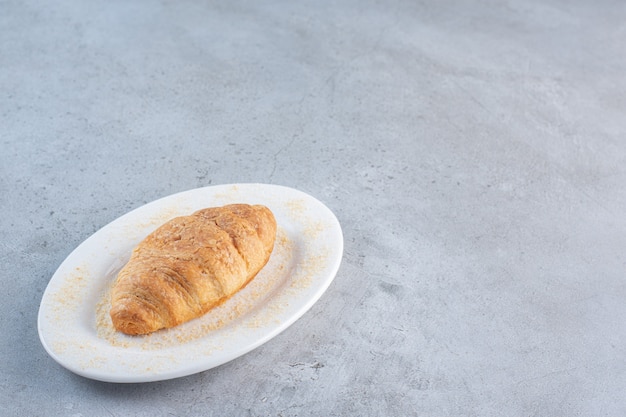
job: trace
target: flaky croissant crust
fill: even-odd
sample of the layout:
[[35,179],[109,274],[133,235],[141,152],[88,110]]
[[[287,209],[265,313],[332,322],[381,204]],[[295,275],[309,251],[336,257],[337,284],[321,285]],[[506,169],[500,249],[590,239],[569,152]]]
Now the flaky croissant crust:
[[146,334],[161,329],[170,328],[200,316],[221,303],[243,287],[260,271],[267,262],[273,249],[276,232],[276,222],[272,213],[267,207],[259,205],[234,204],[226,206],[202,209],[188,216],[177,217],[164,224],[149,235],[133,250],[130,260],[119,273],[111,293],[112,306],[110,314],[114,327],[121,332],[132,335]]

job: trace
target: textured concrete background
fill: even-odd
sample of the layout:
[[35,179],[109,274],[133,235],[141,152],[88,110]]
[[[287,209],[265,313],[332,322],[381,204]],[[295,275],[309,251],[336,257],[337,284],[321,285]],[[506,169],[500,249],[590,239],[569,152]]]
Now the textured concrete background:
[[[626,276],[626,3],[619,1],[351,1],[58,1],[0,1],[0,281],[0,414],[43,416],[363,416],[626,416]],[[247,355],[216,369],[176,380],[136,385],[103,384],[70,374],[48,357],[37,338],[36,317],[43,290],[59,264],[85,238],[122,214],[156,198],[197,187],[232,182],[276,183],[300,189],[322,200],[336,213],[344,229],[345,259],[334,283],[313,309],[281,335]]]

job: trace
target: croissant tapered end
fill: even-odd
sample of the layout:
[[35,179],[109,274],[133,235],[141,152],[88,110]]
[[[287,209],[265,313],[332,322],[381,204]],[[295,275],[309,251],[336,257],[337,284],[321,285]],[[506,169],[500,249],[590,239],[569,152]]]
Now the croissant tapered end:
[[271,211],[266,206],[235,204],[222,207],[202,209],[189,216],[177,217],[164,224],[149,235],[135,248],[128,263],[122,268],[112,289],[111,296],[112,307],[110,313],[113,324],[117,330],[130,335],[140,335],[175,326],[202,315],[234,294],[249,282],[266,265],[273,249],[276,233],[276,221]]
[[136,301],[130,300],[116,303],[112,308],[110,313],[113,324],[117,330],[129,335],[141,335],[150,333],[162,327],[157,324],[160,321],[157,314]]

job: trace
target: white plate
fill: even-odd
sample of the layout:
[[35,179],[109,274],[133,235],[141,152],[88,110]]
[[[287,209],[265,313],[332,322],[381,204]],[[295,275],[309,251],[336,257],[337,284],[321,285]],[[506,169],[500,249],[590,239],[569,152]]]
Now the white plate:
[[[343,237],[339,223],[333,213],[319,201],[302,192],[282,186],[259,184],[235,184],[200,188],[162,198],[132,211],[105,226],[78,246],[60,266],[51,279],[42,298],[38,318],[38,329],[41,342],[48,353],[60,364],[75,373],[93,379],[112,382],[144,382],[175,378],[207,370],[241,356],[273,338],[297,320],[321,297],[336,275],[343,254]],[[199,318],[174,328],[139,337],[127,336],[114,330],[109,317],[109,289],[118,272],[130,257],[131,250],[149,233],[172,217],[188,214],[203,207],[218,206],[236,202],[266,205],[274,212],[278,226],[275,248],[267,265],[248,285],[225,303]]]

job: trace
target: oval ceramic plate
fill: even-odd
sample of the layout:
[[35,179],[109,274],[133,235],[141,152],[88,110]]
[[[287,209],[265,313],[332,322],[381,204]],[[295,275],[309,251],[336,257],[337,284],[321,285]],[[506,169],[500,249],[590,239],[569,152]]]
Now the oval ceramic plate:
[[[38,332],[44,348],[58,363],[75,373],[93,379],[111,382],[145,382],[175,378],[207,370],[241,356],[276,336],[299,318],[321,297],[336,275],[343,254],[343,239],[340,226],[334,214],[319,201],[302,192],[282,186],[258,184],[235,184],[200,188],[165,197],[134,210],[105,226],[78,246],[60,266],[51,279],[43,295],[38,316]],[[275,248],[267,264],[249,284],[224,303],[201,317],[174,328],[139,337],[127,336],[115,331],[108,314],[110,306],[109,290],[118,272],[127,261],[133,248],[149,233],[173,217],[190,214],[201,208],[224,205],[230,203],[264,204],[274,212],[278,227]]]

